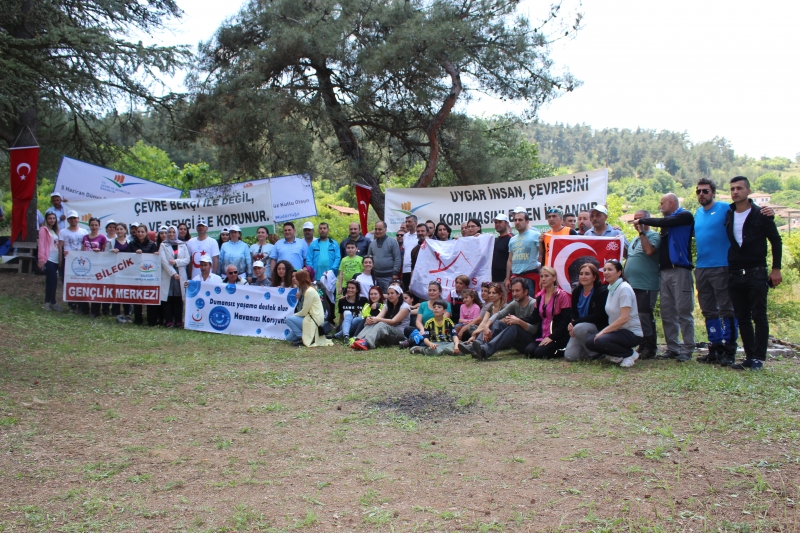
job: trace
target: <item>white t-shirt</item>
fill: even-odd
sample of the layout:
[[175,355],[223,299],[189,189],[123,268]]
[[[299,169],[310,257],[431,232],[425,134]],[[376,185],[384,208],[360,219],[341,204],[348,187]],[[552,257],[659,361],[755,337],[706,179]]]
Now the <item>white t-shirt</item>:
[[52,244],[49,250],[48,261],[53,263],[57,265],[58,263],[59,250],[58,247],[59,236],[55,234],[52,230],[48,230],[52,240]]
[[79,251],[83,249],[83,237],[89,233],[84,229],[79,227],[75,232],[67,228],[60,230],[59,235],[59,240],[63,241],[63,248],[67,251]]
[[418,238],[415,231],[411,233],[406,233],[403,237],[404,255],[403,259],[402,272],[405,273],[411,273],[411,253],[414,247],[416,247],[418,243]]
[[188,249],[192,260],[192,265],[193,269],[200,269],[200,258],[204,255],[210,255],[212,258],[220,256],[219,246],[216,240],[208,237],[200,241],[196,236],[186,243]]
[[629,306],[630,310],[628,321],[622,325],[620,329],[626,329],[639,336],[643,335],[641,324],[638,314],[638,310],[635,293],[631,286],[626,282],[622,282],[613,292],[609,290],[605,308],[608,318],[609,325],[617,320],[621,315],[620,308]]
[[[360,287],[360,296],[367,298],[369,301],[369,293],[370,289],[374,286],[373,278],[371,274],[367,275],[362,273],[357,275],[354,279],[359,283]],[[348,280],[342,280],[346,284]]]
[[218,275],[210,272],[208,279],[203,280],[202,274],[195,275],[192,279],[192,281],[202,281],[213,283],[222,283],[222,278]]
[[734,238],[741,247],[742,243],[743,226],[747,217],[750,213],[752,208],[750,208],[745,211],[740,213],[734,210],[734,221],[733,230]]

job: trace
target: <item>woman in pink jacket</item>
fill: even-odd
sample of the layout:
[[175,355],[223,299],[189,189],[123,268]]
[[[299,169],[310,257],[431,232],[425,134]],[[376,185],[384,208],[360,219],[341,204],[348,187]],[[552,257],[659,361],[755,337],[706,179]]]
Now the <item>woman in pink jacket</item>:
[[56,302],[56,293],[58,277],[58,266],[60,263],[60,252],[58,244],[59,238],[58,234],[59,230],[57,217],[55,213],[48,212],[45,217],[45,224],[40,227],[38,238],[38,265],[40,270],[44,270],[46,276],[45,295],[45,302],[42,309],[56,311],[62,311],[62,309]]

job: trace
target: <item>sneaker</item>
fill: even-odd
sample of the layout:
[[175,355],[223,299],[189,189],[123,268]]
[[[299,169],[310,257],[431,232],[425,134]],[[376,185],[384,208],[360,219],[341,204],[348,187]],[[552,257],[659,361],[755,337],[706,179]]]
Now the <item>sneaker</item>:
[[51,309],[56,312],[63,312],[63,308],[58,305],[59,304],[51,304]]
[[345,338],[345,344],[347,344],[349,346],[353,344],[355,342],[356,338],[355,337]]
[[472,343],[473,353],[473,358],[478,358],[476,359],[484,360],[488,359],[485,348],[484,343],[477,339]]
[[672,360],[676,359],[681,355],[676,352],[667,350],[668,351],[663,352],[660,354],[656,355],[656,359],[663,360]]
[[424,348],[421,346],[414,346],[410,348],[410,353],[413,354],[424,354]]
[[622,357],[612,356],[606,355],[605,358],[608,361],[615,364],[619,364],[625,359]]
[[639,359],[643,360],[648,359],[652,359],[656,357],[656,352],[653,350],[648,349],[644,349],[639,351]]
[[52,306],[50,303],[45,303],[42,307],[42,309],[49,311],[53,311]]
[[352,349],[357,350],[361,350],[365,351],[369,350],[369,348],[364,339],[356,339],[350,346]]
[[730,364],[730,368],[736,370],[763,370],[763,361],[752,359],[746,359],[738,363]]
[[404,341],[399,342],[399,349],[408,349],[410,345],[410,343],[408,340],[404,340]]
[[475,356],[474,349],[471,343],[460,343],[459,346],[459,350],[462,354],[469,355],[473,357]]
[[691,361],[693,357],[692,354],[681,354],[674,360],[677,362],[686,362]]
[[623,359],[620,364],[620,367],[627,368],[632,367],[639,358],[639,353],[634,350],[631,356],[629,356]]
[[116,317],[117,322],[121,324],[124,324],[128,322],[123,315],[120,315]]

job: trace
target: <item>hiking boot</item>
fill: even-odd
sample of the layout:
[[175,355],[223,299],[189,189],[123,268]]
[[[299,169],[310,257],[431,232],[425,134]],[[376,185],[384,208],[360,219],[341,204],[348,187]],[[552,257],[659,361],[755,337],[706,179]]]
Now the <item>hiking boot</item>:
[[730,364],[730,368],[736,370],[750,370],[755,371],[763,369],[763,361],[752,359],[746,359],[739,363]]
[[639,359],[652,359],[656,357],[656,351],[651,349],[644,349],[639,351]]
[[52,306],[50,303],[45,303],[42,307],[42,309],[49,311],[53,311]]
[[673,351],[668,350],[660,354],[656,355],[656,359],[663,360],[674,360],[678,358],[679,354],[678,353]]
[[724,347],[721,345],[710,345],[708,348],[708,354],[703,357],[698,357],[697,360],[700,363],[709,364],[713,364],[717,363],[720,359],[722,354],[724,354]]
[[475,352],[472,343],[460,343],[459,346],[459,351],[463,353],[464,354],[469,355],[475,358]]
[[677,362],[687,362],[692,360],[693,358],[692,354],[680,354],[679,356],[675,358],[676,363]]
[[631,356],[629,356],[623,359],[620,364],[620,367],[627,368],[632,367],[636,361],[640,357],[638,352],[634,350]]
[[410,347],[410,343],[408,340],[404,340],[404,341],[399,342],[399,349],[407,349]]

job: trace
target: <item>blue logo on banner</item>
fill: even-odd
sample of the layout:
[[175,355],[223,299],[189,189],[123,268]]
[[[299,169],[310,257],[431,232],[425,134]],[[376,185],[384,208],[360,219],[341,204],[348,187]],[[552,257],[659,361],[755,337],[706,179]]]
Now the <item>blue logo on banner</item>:
[[256,332],[256,334],[261,334],[262,330],[261,329],[257,329]]
[[197,309],[203,309],[205,306],[205,300],[201,298],[199,298],[195,300],[195,305]]
[[291,308],[295,307],[297,303],[297,289],[293,288],[289,293],[287,297],[287,302]]
[[232,295],[233,294],[236,292],[236,285],[234,284],[227,284],[225,288],[225,289],[227,293]]
[[285,288],[284,287],[280,287],[279,289],[278,287],[278,293],[282,295],[285,291]]
[[190,281],[187,288],[186,293],[186,298],[193,298],[199,293],[200,289],[200,285],[201,285],[199,281]]
[[218,286],[214,288],[214,292],[217,294],[220,294],[221,292],[221,288]]
[[247,300],[249,300],[249,295],[246,295],[245,298]]
[[270,292],[265,292],[264,296],[265,300],[269,300],[271,297],[271,296]]
[[231,322],[231,316],[229,312],[225,307],[218,306],[211,309],[209,316],[209,322],[213,329],[219,331],[223,331],[228,328]]
[[285,338],[289,336],[290,332],[289,328],[288,330],[287,328],[284,332],[284,334]]
[[210,291],[206,291],[205,295],[208,297],[210,296]]
[[72,260],[71,266],[73,273],[78,276],[88,276],[91,270],[91,262],[87,256],[80,255]]

